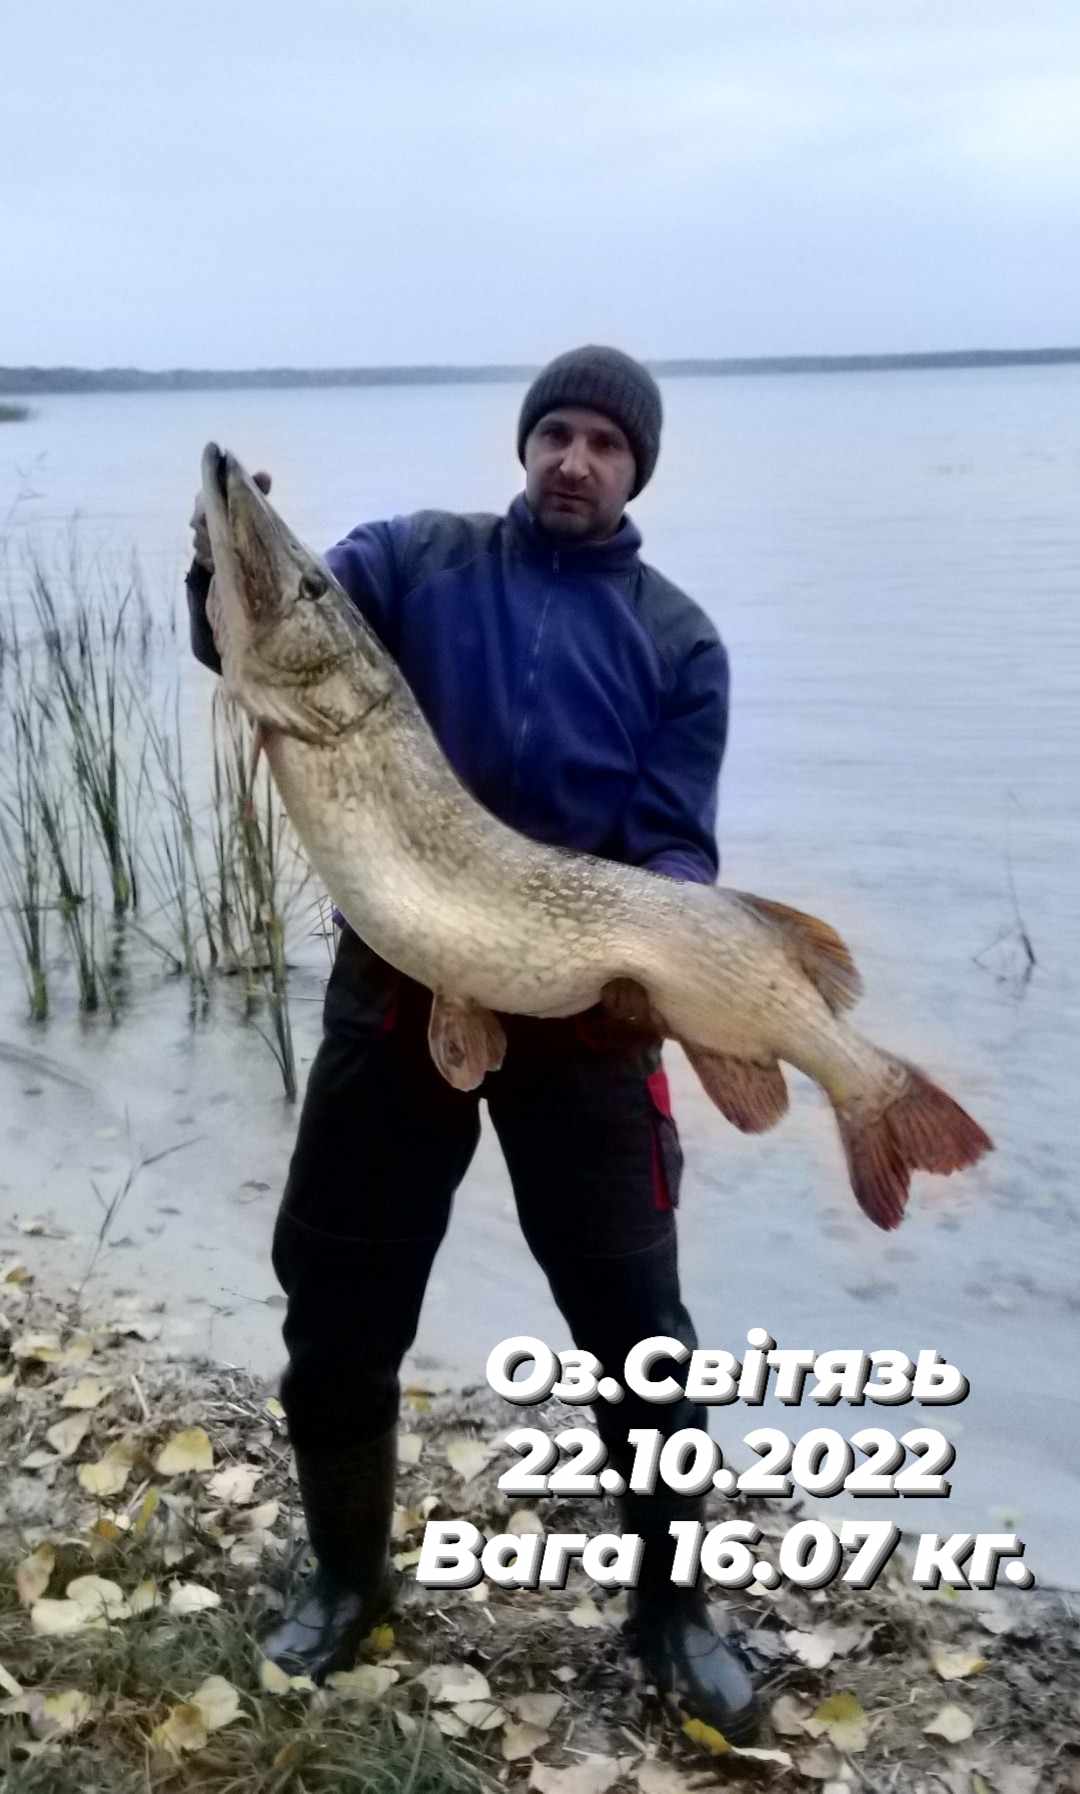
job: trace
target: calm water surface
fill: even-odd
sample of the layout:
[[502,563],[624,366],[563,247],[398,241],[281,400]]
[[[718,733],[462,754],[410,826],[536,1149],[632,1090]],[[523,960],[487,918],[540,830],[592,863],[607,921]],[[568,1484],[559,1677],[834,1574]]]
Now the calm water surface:
[[[880,1235],[854,1209],[828,1115],[800,1079],[790,1121],[764,1142],[738,1138],[711,1109],[671,1054],[688,1163],[681,1222],[686,1287],[703,1343],[740,1350],[748,1326],[765,1325],[785,1345],[938,1347],[968,1372],[972,1398],[944,1416],[958,1452],[952,1500],[898,1515],[908,1527],[997,1529],[1011,1513],[1044,1580],[1080,1586],[1078,1434],[1080,1065],[1080,368],[669,382],[662,471],[634,509],[648,558],[700,600],[721,629],[733,660],[733,710],[720,822],[724,881],[821,912],[851,941],[868,984],[859,1025],[934,1070],[991,1130],[999,1151],[963,1180],[923,1182],[899,1235]],[[462,388],[44,398],[30,424],[0,430],[0,523],[6,517],[8,581],[18,606],[24,545],[62,562],[75,515],[80,554],[110,573],[137,552],[155,608],[166,618],[178,604],[201,447],[211,436],[274,473],[277,502],[299,533],[322,548],[359,521],[421,506],[502,510],[520,484],[511,446],[519,389]],[[196,1119],[206,1138],[130,1218],[126,1282],[164,1288],[185,1260],[220,1324],[214,1346],[272,1368],[279,1355],[265,1243],[295,1119],[280,1112],[272,1067],[257,1046],[245,1063],[209,1031],[190,1033],[176,997],[162,987],[112,1036],[61,1017],[31,1042],[17,979],[7,959],[0,969],[0,1040],[11,1050],[34,1046],[85,1077],[91,1094],[79,1099],[44,1077],[32,1098],[19,1061],[0,1065],[9,1166],[0,1214],[50,1206],[77,1225],[90,1171],[109,1163],[122,1117],[150,1152]],[[521,1244],[499,1158],[486,1138],[432,1284],[418,1347],[476,1381],[491,1343],[523,1328],[563,1340],[540,1277]],[[203,751],[210,678],[177,653],[192,757]],[[313,1050],[323,967],[315,955],[297,996],[302,1052]],[[717,1436],[735,1440],[762,1416],[721,1409]],[[1013,896],[1039,961],[1024,986]],[[821,1420],[817,1409],[765,1415],[796,1434]],[[829,1423],[855,1429],[875,1413],[830,1411]]]

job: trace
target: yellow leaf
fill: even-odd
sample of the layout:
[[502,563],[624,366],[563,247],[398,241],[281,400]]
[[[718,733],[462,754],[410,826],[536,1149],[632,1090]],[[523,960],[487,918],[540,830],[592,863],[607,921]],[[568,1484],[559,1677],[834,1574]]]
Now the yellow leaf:
[[36,1634],[57,1636],[85,1630],[103,1630],[109,1623],[102,1613],[95,1614],[87,1606],[81,1606],[78,1602],[61,1599],[43,1599],[36,1602],[30,1609],[31,1628]]
[[398,1670],[385,1666],[361,1665],[352,1670],[332,1672],[326,1679],[326,1684],[339,1693],[363,1700],[376,1700],[382,1697],[399,1678]]
[[582,1629],[605,1626],[607,1622],[592,1596],[585,1596],[569,1611],[568,1618],[571,1624]]
[[397,1445],[397,1456],[399,1464],[406,1467],[414,1466],[419,1463],[422,1455],[424,1441],[421,1435],[413,1433],[404,1432],[398,1434]]
[[923,1729],[925,1733],[939,1735],[951,1743],[962,1742],[971,1737],[975,1729],[973,1719],[959,1707],[953,1704],[947,1704],[941,1708],[935,1716]]
[[978,1673],[986,1667],[986,1660],[974,1652],[950,1648],[939,1644],[932,1644],[929,1648],[930,1661],[933,1667],[941,1678],[946,1680],[959,1679]]
[[99,1462],[79,1465],[77,1474],[79,1483],[89,1494],[99,1497],[107,1497],[120,1493],[125,1486],[138,1454],[138,1444],[135,1440],[123,1439],[112,1442]]
[[868,1736],[868,1717],[853,1692],[840,1692],[829,1697],[819,1705],[805,1723],[805,1729],[812,1737],[826,1735],[838,1750],[853,1752],[860,1751],[865,1748]]
[[295,1690],[310,1692],[315,1691],[315,1684],[309,1676],[290,1676],[271,1660],[263,1658],[260,1668],[260,1684],[265,1691],[277,1695],[282,1695]]
[[72,1734],[87,1724],[94,1717],[94,1702],[82,1690],[72,1689],[44,1697],[31,1713],[31,1726],[36,1736],[47,1737],[59,1734]]
[[546,1727],[550,1726],[565,1703],[565,1697],[553,1691],[552,1693],[528,1693],[515,1697],[511,1702],[514,1711],[522,1721],[535,1726]]
[[95,1614],[104,1614],[107,1619],[127,1618],[130,1611],[122,1590],[115,1582],[92,1575],[85,1575],[73,1579],[67,1586],[66,1594],[68,1599]]
[[406,1401],[417,1413],[427,1413],[431,1411],[431,1398],[427,1393],[421,1390],[408,1389],[403,1392]]
[[506,1714],[500,1706],[493,1701],[467,1701],[454,1704],[452,1710],[469,1728],[483,1731],[492,1730],[503,1724]]
[[172,1584],[167,1609],[174,1614],[188,1615],[220,1606],[221,1596],[204,1586],[196,1583],[177,1583]]
[[285,1421],[285,1411],[279,1399],[275,1397],[269,1397],[264,1405],[264,1411],[272,1418],[278,1421]]
[[201,1472],[213,1469],[213,1450],[208,1436],[203,1428],[197,1426],[177,1432],[161,1449],[155,1461],[155,1468],[162,1476],[172,1476],[192,1472]]
[[225,1467],[210,1478],[207,1488],[211,1498],[226,1505],[243,1505],[251,1499],[255,1484],[262,1473],[258,1466],[245,1463],[236,1463]]
[[714,1755],[726,1754],[730,1749],[730,1745],[721,1732],[698,1719],[689,1718],[683,1720],[681,1728],[684,1734],[694,1742],[701,1745]]
[[112,1385],[93,1377],[83,1377],[66,1390],[59,1405],[65,1409],[88,1410],[97,1407],[106,1396],[112,1393]]
[[496,1447],[479,1440],[464,1437],[448,1441],[445,1452],[447,1462],[465,1482],[471,1481],[483,1471],[496,1452]]
[[12,1356],[18,1360],[29,1362],[54,1363],[62,1361],[63,1352],[58,1334],[53,1333],[25,1334],[12,1342],[10,1349]]
[[[92,1525],[89,1530],[92,1546],[113,1546],[124,1536],[124,1530],[116,1520],[102,1514]],[[102,1550],[94,1550],[95,1558],[105,1554]]]
[[221,1675],[212,1675],[205,1679],[190,1697],[190,1704],[196,1706],[202,1714],[207,1731],[211,1732],[221,1729],[240,1716],[240,1699],[237,1688]]
[[141,1537],[146,1531],[160,1503],[160,1490],[156,1487],[151,1487],[145,1493],[139,1505],[133,1524],[133,1532],[135,1537]]
[[428,1692],[433,1703],[450,1704],[471,1701],[485,1701],[491,1698],[490,1686],[482,1673],[465,1664],[431,1665],[416,1678],[416,1684]]
[[131,1614],[135,1616],[160,1606],[161,1599],[156,1582],[151,1579],[145,1579],[135,1587],[128,1598],[128,1603]]
[[393,1649],[395,1642],[395,1634],[392,1625],[384,1624],[375,1627],[369,1634],[365,1642],[370,1649],[377,1653],[385,1653]]
[[151,1744],[177,1759],[185,1751],[191,1752],[204,1748],[208,1741],[208,1732],[201,1709],[192,1703],[185,1703],[172,1707],[166,1720],[151,1731]]
[[16,1586],[20,1603],[29,1607],[45,1593],[55,1565],[55,1552],[52,1546],[46,1543],[39,1546],[18,1565],[15,1574]]
[[77,1413],[47,1428],[46,1435],[48,1442],[62,1459],[70,1458],[77,1451],[90,1427],[90,1415],[83,1413]]
[[525,1722],[507,1724],[501,1742],[501,1753],[505,1761],[512,1762],[533,1755],[550,1741],[549,1731],[537,1725]]

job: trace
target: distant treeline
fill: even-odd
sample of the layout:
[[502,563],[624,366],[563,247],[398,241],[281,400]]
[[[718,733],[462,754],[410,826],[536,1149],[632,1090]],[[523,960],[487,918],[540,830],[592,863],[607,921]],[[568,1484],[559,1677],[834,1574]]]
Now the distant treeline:
[[6,423],[24,421],[32,414],[27,406],[0,403],[0,423]]
[[[19,394],[68,392],[183,391],[225,389],[449,384],[458,383],[526,382],[539,370],[533,365],[504,364],[481,366],[424,365],[341,368],[183,369],[153,371],[135,368],[0,367],[0,393]],[[900,354],[805,355],[720,359],[698,358],[658,360],[648,363],[658,377],[721,376],[916,370],[1080,363],[1080,347],[1006,350],[971,350]]]

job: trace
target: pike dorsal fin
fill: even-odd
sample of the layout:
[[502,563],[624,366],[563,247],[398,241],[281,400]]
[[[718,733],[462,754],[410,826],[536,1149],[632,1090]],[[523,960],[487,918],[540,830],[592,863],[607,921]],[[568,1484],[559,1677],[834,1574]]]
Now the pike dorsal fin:
[[742,892],[734,892],[740,901],[766,921],[777,927],[786,938],[794,957],[834,1014],[852,1008],[862,993],[862,981],[848,947],[832,927],[818,918],[781,903]]

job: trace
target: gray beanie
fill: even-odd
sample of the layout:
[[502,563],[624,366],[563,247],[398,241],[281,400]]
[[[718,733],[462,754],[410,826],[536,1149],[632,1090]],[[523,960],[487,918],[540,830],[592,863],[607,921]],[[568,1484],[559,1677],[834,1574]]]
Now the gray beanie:
[[660,389],[647,369],[628,355],[612,347],[587,345],[555,357],[539,374],[527,391],[519,417],[517,445],[519,459],[524,463],[524,446],[529,433],[546,413],[563,406],[577,406],[598,411],[620,425],[634,453],[636,477],[630,496],[635,497],[651,478],[658,457],[662,417]]

